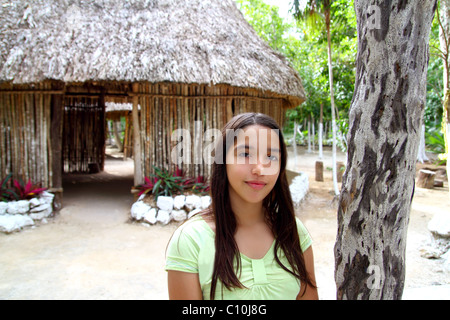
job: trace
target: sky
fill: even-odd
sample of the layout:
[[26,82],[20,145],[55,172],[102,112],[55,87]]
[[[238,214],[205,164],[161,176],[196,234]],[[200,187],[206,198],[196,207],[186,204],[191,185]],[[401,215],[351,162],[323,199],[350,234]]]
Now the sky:
[[292,15],[288,12],[292,5],[292,0],[263,0],[264,3],[274,6],[278,6],[279,8],[279,15],[283,18],[287,18],[288,20],[292,19]]
[[[289,11],[292,6],[293,0],[260,0],[263,2],[269,5],[273,6],[277,6],[279,9],[278,13],[279,15],[285,22],[291,23],[295,22],[293,16]],[[297,29],[294,28],[287,32],[295,36],[298,36],[297,31],[298,33]]]

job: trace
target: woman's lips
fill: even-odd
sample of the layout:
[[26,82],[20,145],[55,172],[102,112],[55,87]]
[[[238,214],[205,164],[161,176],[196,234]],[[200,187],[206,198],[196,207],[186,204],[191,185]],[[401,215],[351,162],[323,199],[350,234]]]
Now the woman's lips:
[[259,181],[246,181],[247,184],[252,188],[256,190],[261,190],[259,189],[265,188],[263,187],[267,184],[266,183]]

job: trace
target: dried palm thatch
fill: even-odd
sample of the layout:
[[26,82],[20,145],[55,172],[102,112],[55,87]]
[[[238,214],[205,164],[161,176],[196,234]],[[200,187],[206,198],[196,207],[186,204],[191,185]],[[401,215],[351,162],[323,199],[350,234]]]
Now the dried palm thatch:
[[244,88],[251,88],[274,93],[289,100],[292,106],[298,105],[305,100],[303,87],[297,73],[289,65],[285,58],[271,49],[266,43],[259,38],[253,29],[245,20],[232,0],[44,0],[20,1],[0,0],[0,80],[18,84],[39,82],[50,79],[71,83],[90,81],[124,81],[128,82],[147,81],[152,83],[167,82],[207,84],[224,84]]

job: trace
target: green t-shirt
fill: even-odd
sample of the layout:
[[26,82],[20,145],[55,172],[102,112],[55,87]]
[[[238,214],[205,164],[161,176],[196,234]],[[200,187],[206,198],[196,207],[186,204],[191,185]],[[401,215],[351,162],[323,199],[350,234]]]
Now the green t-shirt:
[[[199,274],[199,279],[204,299],[209,299],[215,254],[214,232],[202,217],[196,216],[187,221],[175,231],[168,245],[166,256],[166,270],[172,270]],[[282,269],[275,260],[273,248],[275,244],[275,240],[263,259],[252,259],[240,253],[242,272],[239,279],[245,288],[235,288],[229,291],[218,281],[215,295],[216,299],[248,300],[281,299],[295,299],[300,291],[300,281],[288,272]],[[296,218],[297,225],[301,246],[303,253],[312,243],[310,235],[300,220]],[[291,267],[280,248],[278,255],[284,266]]]

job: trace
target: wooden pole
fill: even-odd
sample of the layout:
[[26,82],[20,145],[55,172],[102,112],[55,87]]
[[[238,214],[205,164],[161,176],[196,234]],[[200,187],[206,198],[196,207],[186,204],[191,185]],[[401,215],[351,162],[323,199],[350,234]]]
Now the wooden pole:
[[[51,169],[53,174],[52,179],[52,188],[57,189],[62,187],[62,174],[63,170],[62,163],[62,140],[63,108],[63,95],[52,95],[51,104],[51,143],[52,163],[52,167]],[[55,210],[61,209],[62,205],[62,192],[55,192],[55,196],[53,206]]]
[[[143,183],[142,169],[141,150],[141,141],[139,115],[138,107],[139,99],[139,95],[134,95],[132,99],[133,99],[132,115],[133,117],[133,142],[134,164],[134,184],[135,186]],[[132,87],[134,92],[139,92],[139,84],[133,83]]]
[[421,169],[419,172],[419,174],[417,180],[417,187],[429,189],[433,189],[434,185],[435,178],[436,174],[435,172],[429,170]]
[[323,162],[321,161],[316,161],[315,166],[315,181],[324,181],[323,176]]

